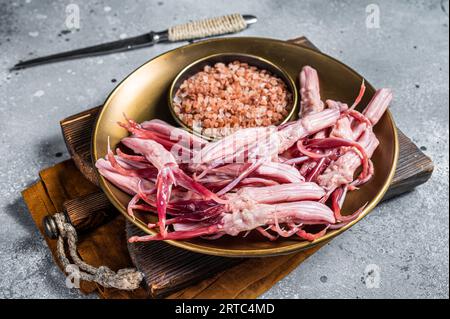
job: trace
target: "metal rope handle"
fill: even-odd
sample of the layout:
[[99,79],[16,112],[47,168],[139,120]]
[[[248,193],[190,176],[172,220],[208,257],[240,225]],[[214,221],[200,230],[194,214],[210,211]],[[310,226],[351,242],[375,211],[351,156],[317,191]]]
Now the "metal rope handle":
[[141,282],[144,277],[142,273],[135,269],[129,268],[121,269],[116,272],[105,266],[103,266],[96,268],[86,263],[78,256],[77,249],[77,234],[75,229],[71,224],[67,222],[63,213],[58,213],[52,216],[58,229],[59,235],[57,239],[57,255],[61,264],[65,269],[72,264],[66,256],[64,243],[67,243],[69,253],[74,264],[82,270],[79,272],[80,278],[82,280],[95,282],[107,288],[115,288],[123,290],[134,290],[139,288]]
[[[64,202],[64,212],[58,213],[44,218],[43,223],[46,235],[52,239],[57,239],[57,257],[66,273],[71,265],[77,266],[79,270],[77,274],[81,280],[95,282],[107,288],[115,288],[123,290],[133,290],[139,288],[140,284],[144,277],[142,273],[135,269],[130,268],[122,269],[116,272],[105,266],[94,267],[84,262],[77,253],[77,244],[78,240],[77,231],[85,231],[96,227],[106,222],[116,215],[116,212],[104,194],[100,192]],[[66,253],[66,247],[72,261],[70,261]]]

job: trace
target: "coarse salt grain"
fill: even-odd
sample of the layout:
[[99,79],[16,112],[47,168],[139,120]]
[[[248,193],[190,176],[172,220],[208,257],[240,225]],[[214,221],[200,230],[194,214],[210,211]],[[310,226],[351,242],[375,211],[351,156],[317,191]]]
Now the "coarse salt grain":
[[238,61],[227,64],[217,63],[213,66],[205,66],[203,70],[185,80],[180,86],[174,97],[174,111],[183,122],[192,128],[194,124],[203,128],[203,133],[210,136],[219,137],[227,135],[240,128],[275,125],[279,124],[289,113],[291,105],[292,96],[284,82],[268,72]]

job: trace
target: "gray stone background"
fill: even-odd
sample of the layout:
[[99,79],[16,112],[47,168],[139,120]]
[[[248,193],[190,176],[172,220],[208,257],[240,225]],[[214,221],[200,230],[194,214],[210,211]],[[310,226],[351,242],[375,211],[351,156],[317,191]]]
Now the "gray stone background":
[[[376,86],[393,87],[396,98],[391,109],[400,128],[435,161],[436,169],[430,181],[410,193],[380,205],[370,216],[322,249],[261,297],[270,298],[448,298],[449,294],[449,79],[449,1],[395,1],[379,0],[357,1],[278,1],[258,0],[222,1],[202,0],[177,1],[161,0],[157,1],[139,0],[128,1],[70,0],[58,1],[18,0],[12,1],[0,0],[0,7],[0,248],[0,298],[87,298],[77,291],[66,289],[63,275],[54,265],[43,240],[29,216],[19,192],[36,181],[39,170],[69,158],[60,133],[59,120],[72,114],[102,103],[115,84],[137,67],[153,57],[182,44],[164,44],[131,52],[50,65],[12,73],[7,70],[19,60],[139,34],[152,30],[161,30],[172,24],[217,15],[238,12],[258,15],[259,22],[239,35],[253,35],[285,39],[306,35],[324,51],[356,69]],[[65,7],[72,3],[79,5],[81,17],[80,31],[67,33]],[[380,8],[380,29],[366,28],[366,6],[373,2]],[[370,289],[365,285],[365,269],[371,265],[378,267],[381,280],[380,288]]]

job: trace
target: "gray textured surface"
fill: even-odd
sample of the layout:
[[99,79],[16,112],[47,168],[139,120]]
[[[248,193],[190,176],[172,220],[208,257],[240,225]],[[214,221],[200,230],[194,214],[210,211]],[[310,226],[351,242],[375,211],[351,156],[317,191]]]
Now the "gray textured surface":
[[[60,119],[101,103],[115,85],[111,80],[120,79],[150,58],[179,44],[161,45],[133,52],[46,66],[13,73],[7,71],[17,60],[96,43],[100,40],[112,40],[122,36],[139,34],[146,31],[163,29],[172,23],[221,14],[239,12],[256,14],[261,21],[241,34],[288,39],[304,34],[324,51],[355,68],[375,85],[392,87],[396,95],[392,110],[399,127],[432,157],[436,165],[435,173],[427,184],[408,194],[380,205],[370,216],[322,249],[269,291],[263,297],[286,298],[344,297],[349,298],[440,298],[449,296],[449,156],[449,56],[448,1],[374,1],[380,7],[380,29],[366,29],[366,6],[373,1],[260,1],[176,1],[84,1],[0,0],[0,135],[1,141],[0,164],[0,260],[2,271],[0,278],[0,298],[47,298],[51,297],[74,298],[86,297],[65,287],[63,275],[54,266],[42,238],[37,231],[20,196],[20,191],[36,180],[38,171],[68,157],[58,125]],[[71,2],[80,5],[81,30],[58,36],[65,27],[65,6]],[[370,290],[364,283],[364,271],[369,264],[380,268],[381,286]]]

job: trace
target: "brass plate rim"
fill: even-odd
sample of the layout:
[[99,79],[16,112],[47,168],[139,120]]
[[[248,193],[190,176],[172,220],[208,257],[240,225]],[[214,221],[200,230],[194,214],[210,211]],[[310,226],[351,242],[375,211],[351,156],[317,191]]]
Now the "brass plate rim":
[[[358,218],[340,229],[329,232],[322,237],[312,242],[302,241],[288,246],[269,248],[265,248],[256,250],[236,249],[231,250],[218,248],[208,247],[184,241],[166,240],[165,242],[180,248],[186,249],[193,252],[224,257],[266,257],[293,253],[313,247],[321,243],[331,239],[344,232],[370,213],[381,200],[384,195],[387,191],[393,179],[397,165],[399,154],[399,145],[397,129],[392,115],[389,109],[385,113],[388,119],[390,127],[393,133],[393,147],[392,162],[387,179],[381,188],[366,207]],[[91,146],[92,158],[95,166],[95,162],[99,157],[95,141],[98,134],[99,124],[105,112],[106,107],[127,79],[139,70],[154,60],[166,54],[189,47],[213,42],[226,41],[230,39],[235,39],[269,41],[283,45],[299,47],[299,45],[282,40],[262,37],[231,37],[229,38],[217,38],[200,41],[173,49],[160,54],[147,61],[129,74],[118,84],[108,96],[101,111],[98,116],[94,129]],[[156,231],[147,228],[144,223],[130,216],[124,211],[117,199],[110,190],[105,178],[99,174],[98,170],[95,170],[97,174],[100,185],[105,194],[114,206],[131,222],[148,234],[155,235]],[[308,47],[301,46],[301,48],[323,56],[339,64],[355,75],[360,77],[359,73],[349,66],[326,54]],[[367,87],[371,86],[370,83],[366,82]]]

